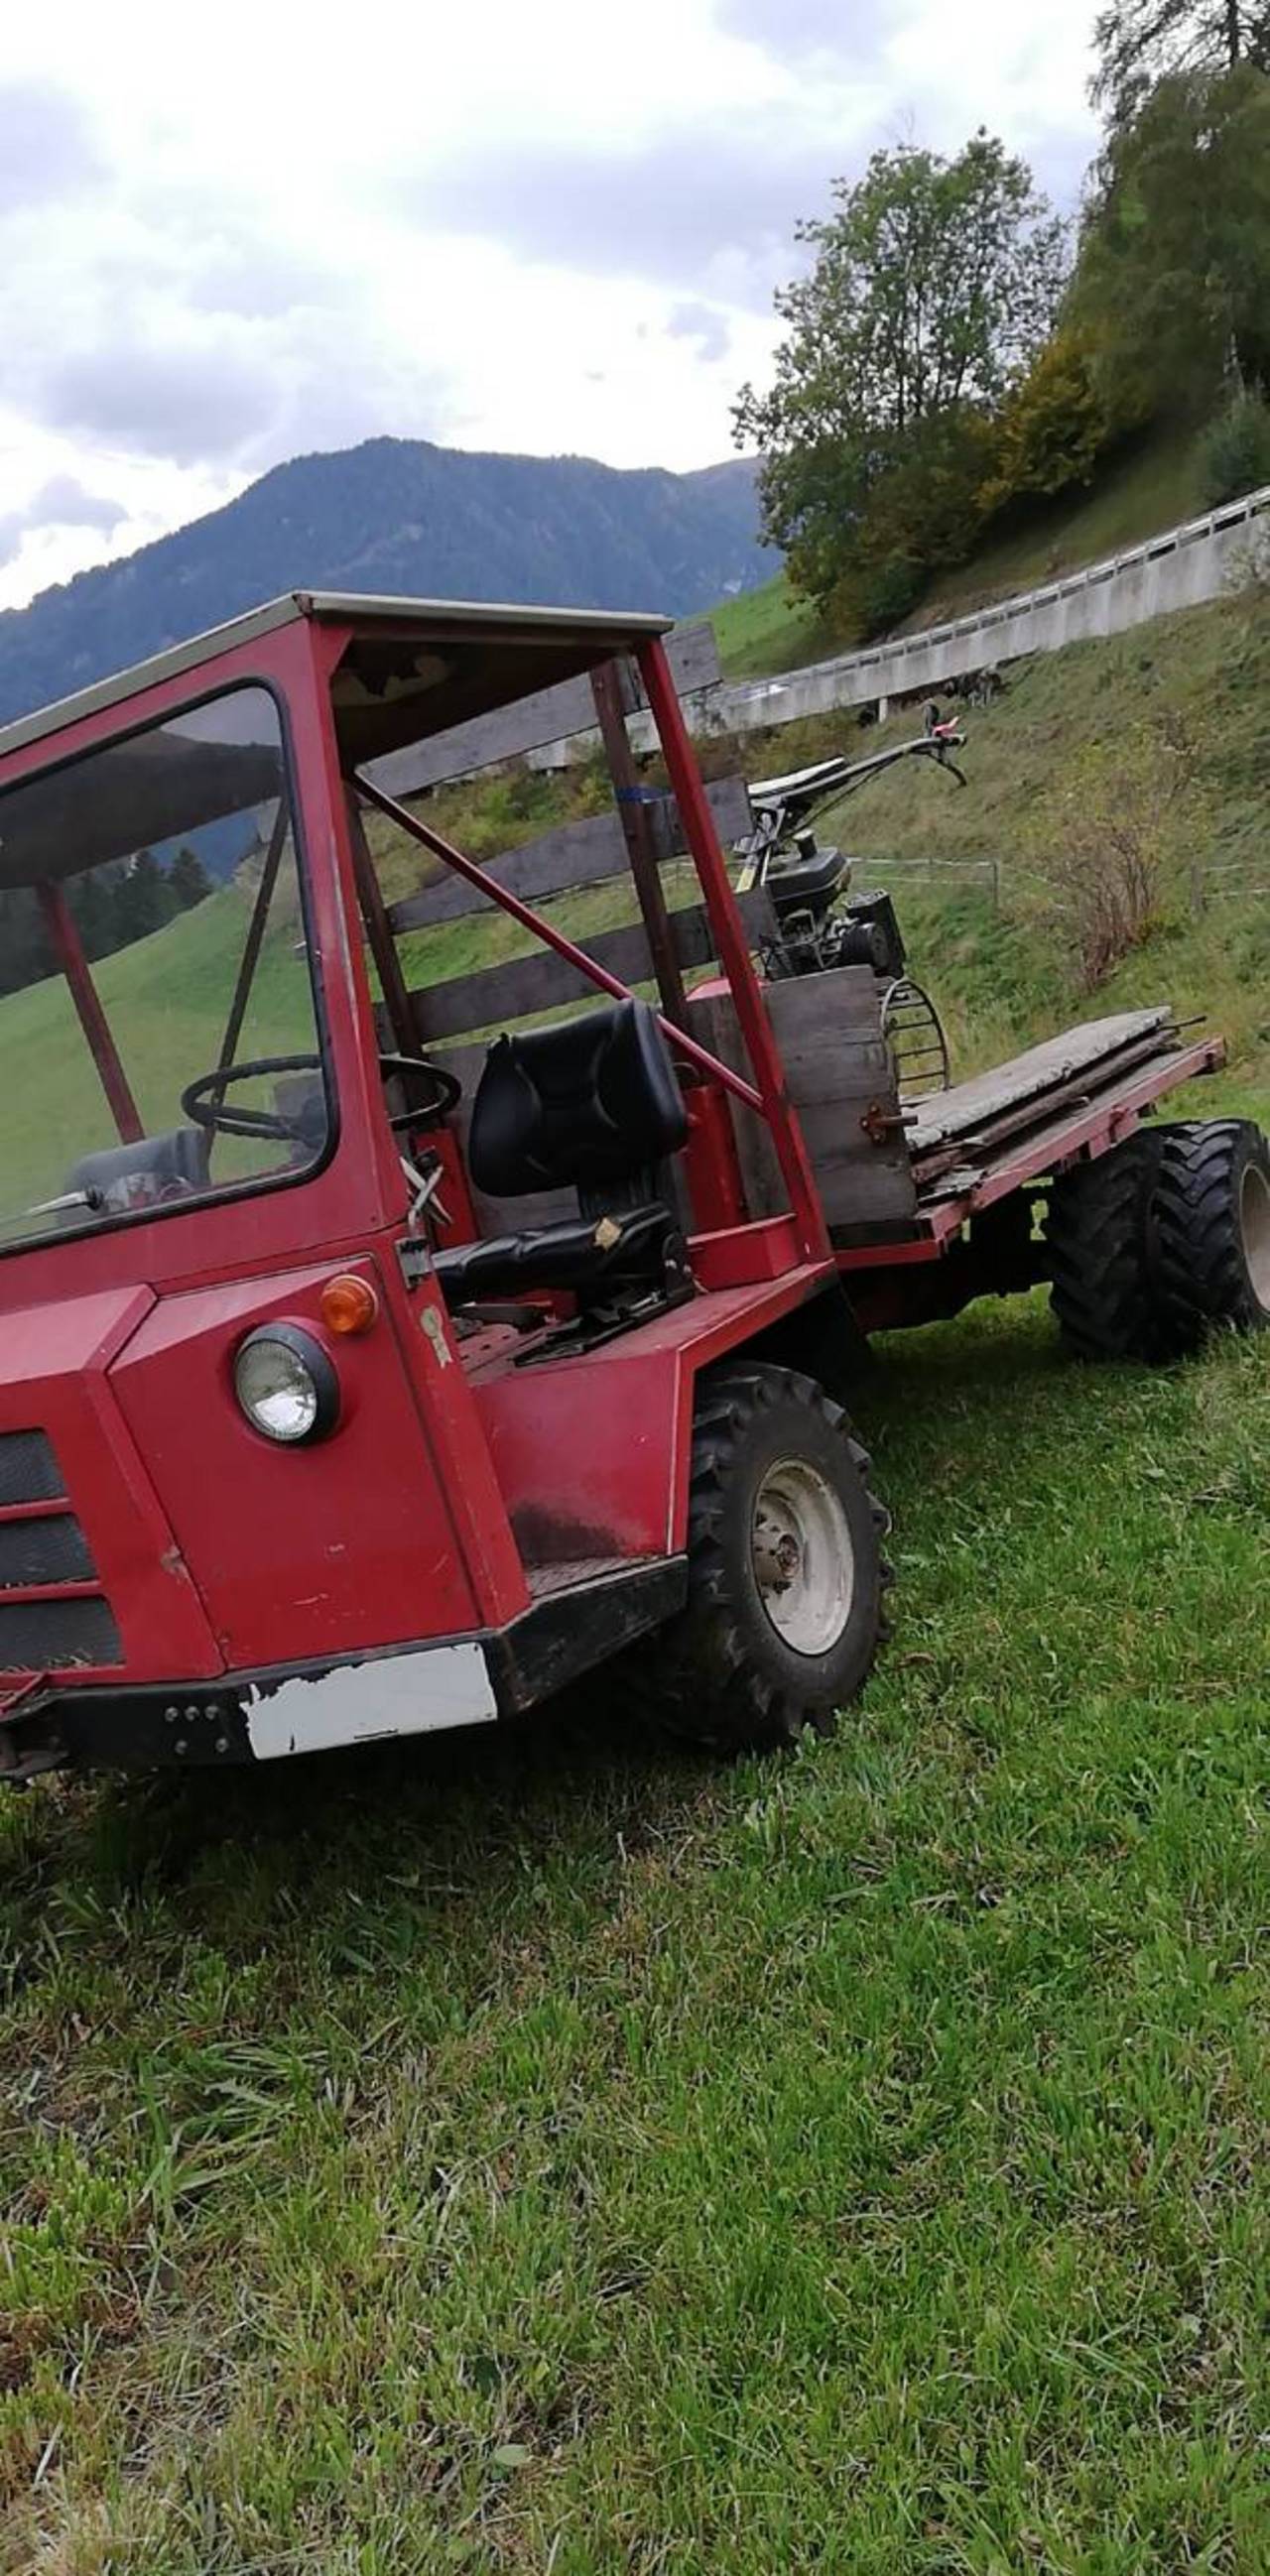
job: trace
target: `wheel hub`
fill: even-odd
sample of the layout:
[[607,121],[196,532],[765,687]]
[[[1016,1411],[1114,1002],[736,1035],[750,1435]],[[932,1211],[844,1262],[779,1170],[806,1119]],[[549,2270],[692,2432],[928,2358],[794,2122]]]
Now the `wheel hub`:
[[793,1651],[810,1656],[824,1655],[835,1645],[850,1615],[854,1594],[855,1568],[850,1531],[842,1501],[826,1478],[806,1460],[780,1460],[767,1471],[755,1502],[751,1534],[751,1564],[762,1606],[779,1636]]
[[1270,1189],[1263,1171],[1250,1162],[1244,1169],[1240,1197],[1240,1225],[1246,1263],[1253,1290],[1262,1308],[1270,1312]]

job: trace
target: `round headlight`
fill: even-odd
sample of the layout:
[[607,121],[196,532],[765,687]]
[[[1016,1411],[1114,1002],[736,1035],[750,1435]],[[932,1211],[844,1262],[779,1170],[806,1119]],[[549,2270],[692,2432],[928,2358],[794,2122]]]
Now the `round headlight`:
[[235,1391],[244,1415],[256,1430],[274,1442],[294,1445],[320,1437],[333,1428],[339,1412],[338,1380],[332,1362],[317,1341],[296,1326],[279,1324],[260,1327],[245,1339],[235,1357],[233,1371]]

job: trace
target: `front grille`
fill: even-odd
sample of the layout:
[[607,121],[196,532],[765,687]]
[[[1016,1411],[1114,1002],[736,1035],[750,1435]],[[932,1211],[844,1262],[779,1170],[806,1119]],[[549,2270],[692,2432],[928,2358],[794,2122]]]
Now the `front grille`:
[[96,1570],[78,1519],[67,1511],[30,1518],[0,1521],[0,1590],[94,1580]]
[[0,1601],[0,1670],[36,1671],[121,1664],[123,1660],[121,1639],[108,1603],[100,1597],[83,1596],[22,1602]]
[[[35,1429],[0,1433],[0,1671],[33,1671],[114,1665],[123,1662],[122,1642],[110,1605],[100,1592],[83,1588],[97,1583],[96,1569],[82,1526],[65,1500],[66,1483],[48,1434]],[[57,1503],[62,1507],[47,1511],[33,1507]],[[32,1592],[42,1595],[36,1599],[11,1597]]]
[[65,1486],[52,1445],[42,1430],[0,1433],[0,1508],[15,1504],[52,1500],[64,1495]]

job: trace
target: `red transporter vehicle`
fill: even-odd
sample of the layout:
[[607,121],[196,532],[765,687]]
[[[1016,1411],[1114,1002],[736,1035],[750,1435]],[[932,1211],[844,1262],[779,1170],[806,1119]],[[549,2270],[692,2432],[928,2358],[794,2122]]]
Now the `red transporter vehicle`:
[[[761,983],[764,893],[735,897],[681,714],[659,619],[296,594],[11,727],[0,748],[0,1770],[15,1783],[57,1764],[221,1764],[512,1716],[619,1652],[666,1721],[725,1748],[783,1742],[861,1688],[883,1628],[885,1514],[836,1399],[864,1334],[1051,1276],[1061,1323],[1080,1348],[1168,1356],[1211,1326],[1270,1320],[1270,1162],[1260,1132],[1240,1122],[1144,1129],[1159,1096],[1221,1060],[1219,1040],[1181,1037],[1166,1009],[1094,1022],[982,1079],[901,1107],[880,1026],[877,978],[863,965]],[[389,791],[394,756],[442,735],[469,746],[502,710],[565,685],[592,690],[615,806],[482,869]],[[643,691],[673,793],[638,784],[623,719]],[[495,905],[515,926],[495,960],[472,969],[471,916]],[[538,902],[586,880],[587,949]],[[660,860],[686,848],[698,901],[677,908]]]

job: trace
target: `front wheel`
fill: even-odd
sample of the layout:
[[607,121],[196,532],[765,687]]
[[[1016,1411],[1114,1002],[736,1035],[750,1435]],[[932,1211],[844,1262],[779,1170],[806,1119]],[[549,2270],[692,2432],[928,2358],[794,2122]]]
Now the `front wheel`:
[[694,1434],[689,1531],[689,1599],[641,1658],[642,1697],[662,1724],[678,1735],[730,1752],[794,1743],[805,1726],[828,1732],[835,1711],[862,1689],[884,1632],[883,1597],[892,1576],[881,1549],[889,1518],[869,1489],[869,1460],[853,1438],[846,1417],[815,1382],[783,1367],[737,1364],[701,1383]]

